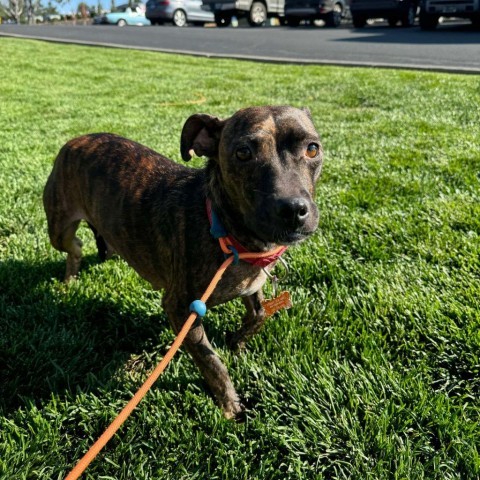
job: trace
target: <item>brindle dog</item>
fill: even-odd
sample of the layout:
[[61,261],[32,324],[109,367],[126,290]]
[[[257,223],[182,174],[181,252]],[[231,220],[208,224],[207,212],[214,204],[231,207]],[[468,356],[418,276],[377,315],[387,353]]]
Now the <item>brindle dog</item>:
[[[225,257],[212,235],[206,210],[207,198],[226,231],[251,252],[268,251],[280,245],[294,245],[316,231],[319,215],[314,200],[314,188],[322,168],[322,151],[319,138],[308,110],[282,106],[244,108],[225,121],[205,114],[196,114],[187,119],[181,135],[181,155],[186,162],[194,154],[209,157],[205,168],[193,169],[175,163],[145,146],[112,134],[92,134],[73,139],[61,149],[45,188],[43,197],[51,243],[57,249],[67,253],[66,282],[78,274],[83,244],[75,235],[81,220],[86,220],[96,235],[100,258],[108,257],[114,252],[119,255],[156,289],[164,289],[163,307],[175,332],[179,331],[188,316],[190,302],[200,297]],[[240,329],[230,336],[231,348],[242,348],[247,339],[259,330],[264,321],[261,289],[266,280],[264,268],[242,262],[230,267],[208,302],[208,308],[242,296],[247,311]],[[226,368],[214,351],[199,319],[188,334],[185,344],[228,419],[234,417],[244,410]]]

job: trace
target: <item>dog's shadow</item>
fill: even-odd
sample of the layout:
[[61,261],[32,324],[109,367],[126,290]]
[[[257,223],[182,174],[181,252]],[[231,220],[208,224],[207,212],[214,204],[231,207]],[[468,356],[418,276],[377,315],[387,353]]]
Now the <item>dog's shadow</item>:
[[[124,303],[107,295],[99,296],[85,289],[68,287],[55,280],[62,278],[66,261],[29,262],[11,259],[1,263],[0,270],[0,410],[6,413],[24,405],[50,399],[53,394],[74,394],[82,392],[96,392],[103,389],[114,390],[123,381],[122,376],[129,370],[141,371],[139,376],[142,382],[148,372],[165,352],[173,337],[169,324],[158,300],[158,308],[147,310],[140,308],[141,302]],[[82,272],[87,272],[98,263],[97,256],[91,255],[83,258]],[[191,377],[174,379],[176,388],[186,386],[192,381]],[[169,388],[168,381],[162,380],[162,388]],[[212,332],[215,338],[220,332]],[[198,384],[203,384],[199,375]]]

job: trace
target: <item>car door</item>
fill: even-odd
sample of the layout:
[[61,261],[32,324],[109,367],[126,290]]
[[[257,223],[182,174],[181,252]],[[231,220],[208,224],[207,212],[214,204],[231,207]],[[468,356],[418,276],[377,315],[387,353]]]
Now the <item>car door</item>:
[[206,22],[208,21],[212,21],[213,17],[212,12],[208,11],[202,9],[202,0],[184,0],[185,6],[187,12],[187,16],[190,21],[202,21]]
[[267,7],[267,9],[269,13],[277,13],[281,15],[285,14],[284,13],[284,10],[285,0],[268,0],[266,1]]

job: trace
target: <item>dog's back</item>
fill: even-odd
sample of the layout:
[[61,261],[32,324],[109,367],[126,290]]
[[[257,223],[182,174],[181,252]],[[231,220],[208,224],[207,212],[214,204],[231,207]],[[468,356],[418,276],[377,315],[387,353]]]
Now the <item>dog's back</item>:
[[[48,224],[49,236],[54,247],[68,253],[66,280],[78,274],[82,242],[74,235],[81,220],[87,221],[95,235],[100,257],[104,259],[114,251],[119,253],[131,266],[152,264],[152,259],[138,258],[147,255],[151,255],[170,239],[152,238],[151,221],[169,222],[165,206],[174,202],[167,197],[175,195],[182,182],[190,182],[196,170],[177,164],[145,146],[113,134],[100,133],[81,136],[70,141],[60,150],[45,188],[43,198]],[[150,275],[139,270],[143,277]],[[135,251],[137,259],[130,253]],[[161,232],[169,232],[167,227]]]

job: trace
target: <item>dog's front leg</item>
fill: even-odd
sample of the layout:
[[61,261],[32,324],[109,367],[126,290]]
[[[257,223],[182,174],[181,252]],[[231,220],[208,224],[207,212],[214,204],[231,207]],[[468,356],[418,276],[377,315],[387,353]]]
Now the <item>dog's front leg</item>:
[[[244,409],[242,404],[229,376],[227,369],[215,352],[208,339],[202,323],[199,318],[186,337],[184,344],[196,364],[200,370],[214,396],[221,407],[226,418],[239,418]],[[177,333],[180,331],[189,313],[185,307],[185,303],[167,298],[168,299],[164,299],[163,305],[173,329]]]
[[233,350],[241,350],[245,348],[247,341],[261,329],[265,321],[265,312],[262,305],[263,295],[262,290],[260,290],[255,293],[242,299],[247,311],[242,320],[242,325],[240,329],[233,333],[227,334],[227,345]]

